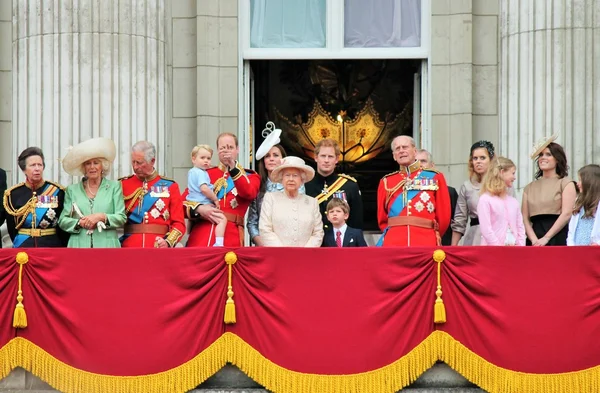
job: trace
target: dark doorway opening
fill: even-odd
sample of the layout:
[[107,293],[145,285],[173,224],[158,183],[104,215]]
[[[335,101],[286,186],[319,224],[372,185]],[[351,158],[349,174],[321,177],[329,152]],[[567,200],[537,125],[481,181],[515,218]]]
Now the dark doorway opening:
[[376,197],[379,180],[388,173],[395,171],[398,167],[391,157],[390,144],[395,135],[413,135],[414,104],[415,90],[415,75],[420,71],[421,60],[258,60],[250,62],[254,81],[254,92],[251,105],[254,119],[253,146],[259,146],[263,139],[261,132],[267,122],[272,121],[283,131],[281,141],[288,154],[300,156],[316,169],[313,152],[314,143],[320,138],[331,137],[339,141],[343,153],[336,171],[355,177],[361,189],[364,207],[364,230],[378,230],[376,214]]

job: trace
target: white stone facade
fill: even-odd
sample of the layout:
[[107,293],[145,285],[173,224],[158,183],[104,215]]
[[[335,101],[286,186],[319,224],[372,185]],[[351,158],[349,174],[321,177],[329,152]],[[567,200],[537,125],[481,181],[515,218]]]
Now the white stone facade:
[[[115,138],[119,146],[118,175],[129,173],[128,148],[135,140],[147,138],[159,145],[159,170],[183,183],[190,164],[189,153],[195,143],[215,143],[216,136],[223,131],[238,132],[244,100],[240,69],[243,65],[238,43],[238,0],[151,0],[142,2],[109,0],[11,0],[1,0],[0,5],[0,165],[11,173],[13,182],[23,180],[14,163],[17,153],[29,144],[41,144],[49,158],[47,177],[69,183],[56,161],[65,154],[66,146],[92,136],[103,135]],[[447,176],[450,184],[457,186],[466,178],[466,162],[471,142],[484,138],[496,143],[499,152],[519,163],[519,188],[532,179],[533,165],[527,156],[535,139],[559,131],[573,170],[600,157],[600,139],[592,134],[598,123],[598,70],[600,3],[580,0],[557,0],[550,7],[545,0],[422,0],[430,22],[429,90],[424,92],[430,103],[428,136],[436,163]]]

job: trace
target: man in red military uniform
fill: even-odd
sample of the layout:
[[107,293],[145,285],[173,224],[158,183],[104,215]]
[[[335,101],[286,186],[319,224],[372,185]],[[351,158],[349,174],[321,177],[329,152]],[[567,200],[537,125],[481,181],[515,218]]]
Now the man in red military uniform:
[[[221,133],[217,139],[217,148],[220,162],[218,166],[207,170],[210,180],[214,187],[214,192],[219,200],[219,210],[209,205],[200,205],[196,202],[184,201],[186,217],[193,220],[187,245],[189,247],[203,247],[212,246],[215,242],[214,223],[210,220],[216,215],[222,214],[228,222],[224,238],[224,247],[239,247],[244,245],[244,217],[250,204],[257,196],[260,186],[260,176],[251,170],[243,168],[237,161],[239,150],[237,137],[230,133]],[[200,215],[205,220],[198,220]],[[188,194],[186,189],[184,197]]]
[[174,247],[181,239],[185,231],[185,224],[182,209],[183,203],[179,187],[175,181],[158,175],[154,167],[156,158],[156,149],[153,144],[147,141],[139,141],[132,147],[131,158],[134,175],[120,179],[123,190],[126,212],[128,218],[124,228],[124,235],[121,239],[122,247],[152,247],[161,248]]
[[400,170],[384,176],[379,183],[377,198],[378,204],[378,222],[383,234],[377,246],[435,246],[441,244],[440,234],[444,234],[450,223],[451,209],[450,199],[446,183],[443,175],[434,169],[421,167],[420,162],[416,159],[417,151],[414,139],[408,136],[398,136],[392,142],[393,157],[400,166]]

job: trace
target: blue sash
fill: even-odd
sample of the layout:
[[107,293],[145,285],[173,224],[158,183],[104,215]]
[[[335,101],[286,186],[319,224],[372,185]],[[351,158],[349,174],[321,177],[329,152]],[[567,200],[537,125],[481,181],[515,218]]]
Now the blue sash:
[[[394,201],[390,208],[387,218],[399,216],[405,207],[404,198],[398,196]],[[419,175],[412,179],[413,183],[417,179],[432,179],[436,174],[436,172],[429,171],[423,170]],[[419,189],[415,190],[407,190],[407,203],[409,203],[415,196],[419,194],[422,190]],[[384,238],[389,228],[389,226],[384,229],[384,230],[379,240],[375,246],[380,247],[383,245]]]
[[[145,212],[149,212],[154,205],[160,197],[156,196],[152,196],[150,192],[143,194],[141,204],[141,210],[139,207],[139,201],[138,203],[138,207],[134,208],[130,213],[127,221],[128,223],[139,224],[143,223],[144,215]],[[170,187],[173,183],[173,181],[162,179],[150,187],[154,187],[158,186],[171,188]],[[131,235],[125,234],[119,239],[121,243]]]
[[218,192],[216,196],[219,200],[223,199],[226,194],[232,190],[235,186],[233,179],[229,175],[226,180],[226,187],[222,187]]
[[[39,228],[39,226],[44,216],[50,208],[44,207],[36,207],[35,209],[36,217],[35,228]],[[25,241],[32,236],[17,233],[13,241],[13,247],[16,248],[20,247]],[[33,218],[32,212],[29,212],[21,228],[24,229],[29,229],[33,228],[32,224]],[[56,187],[56,189],[53,193],[47,196],[57,196],[60,191],[60,188]],[[52,187],[52,184],[46,184],[46,188],[39,194],[42,195],[48,187]]]

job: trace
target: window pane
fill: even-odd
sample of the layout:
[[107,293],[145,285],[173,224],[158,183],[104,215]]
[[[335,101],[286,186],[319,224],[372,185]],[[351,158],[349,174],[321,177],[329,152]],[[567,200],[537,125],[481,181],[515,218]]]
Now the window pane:
[[251,47],[256,48],[321,48],[326,46],[326,0],[251,0]]
[[345,47],[419,47],[421,43],[421,0],[380,0],[376,1],[354,0],[345,0]]

